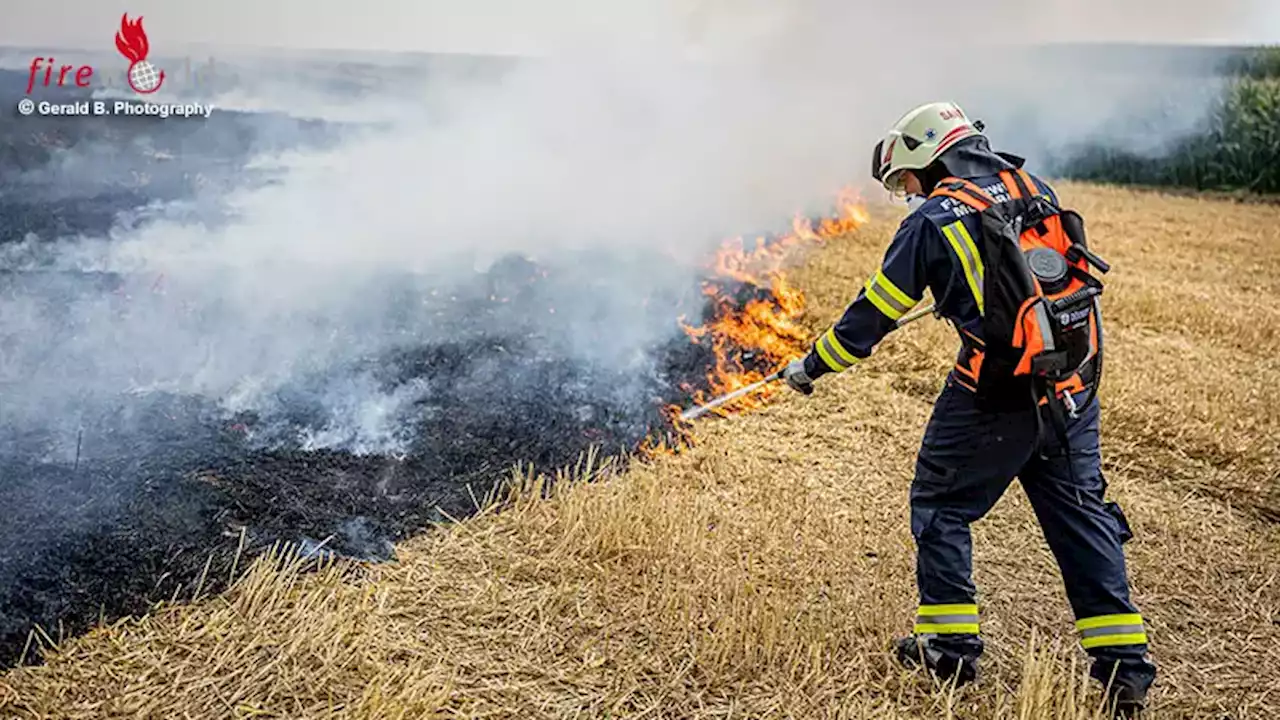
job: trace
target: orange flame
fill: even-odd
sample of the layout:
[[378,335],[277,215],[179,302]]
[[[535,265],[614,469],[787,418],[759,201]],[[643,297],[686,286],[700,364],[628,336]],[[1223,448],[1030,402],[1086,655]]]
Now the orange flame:
[[[745,367],[740,359],[750,359],[755,364],[774,368],[806,354],[810,340],[809,331],[798,322],[805,309],[804,294],[786,279],[783,268],[799,250],[850,234],[870,220],[865,205],[851,188],[837,194],[837,214],[814,221],[799,215],[794,219],[791,232],[768,242],[760,237],[750,249],[740,238],[724,241],[711,264],[712,277],[703,283],[703,292],[714,304],[711,321],[701,326],[692,326],[681,320],[680,325],[693,341],[709,343],[715,357],[715,365],[707,377],[709,391],[697,391],[687,387],[696,402],[701,403],[763,379],[766,373]],[[717,409],[722,416],[730,409],[742,410],[757,407],[778,390],[776,385]],[[756,295],[744,304],[725,291],[724,284],[732,285],[735,296],[750,290]],[[678,419],[678,410],[672,417],[679,431],[688,427]]]

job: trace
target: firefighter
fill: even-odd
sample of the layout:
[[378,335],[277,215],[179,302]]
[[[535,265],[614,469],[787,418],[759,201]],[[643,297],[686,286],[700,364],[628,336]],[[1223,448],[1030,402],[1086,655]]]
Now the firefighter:
[[[901,118],[874,151],[872,175],[911,210],[888,247],[881,265],[835,325],[819,337],[808,356],[787,365],[783,374],[790,387],[809,395],[817,378],[849,369],[864,359],[929,289],[939,315],[954,324],[961,338],[961,352],[934,406],[917,458],[910,493],[911,530],[916,543],[919,602],[913,634],[895,642],[898,661],[960,684],[975,680],[983,647],[972,567],[970,525],[988,513],[1016,476],[1020,480],[1062,574],[1082,646],[1092,659],[1091,676],[1103,682],[1117,717],[1133,717],[1143,709],[1156,669],[1147,654],[1148,637],[1142,617],[1131,600],[1122,544],[1132,536],[1119,505],[1104,500],[1106,482],[1100,468],[1099,408],[1096,393],[1102,362],[1101,317],[1090,315],[1082,340],[1058,340],[1080,345],[1079,365],[1065,368],[1070,378],[1036,394],[1035,359],[1019,373],[1016,359],[994,341],[1000,298],[1007,273],[992,265],[1000,251],[986,238],[992,231],[980,209],[1019,198],[1036,205],[1048,221],[1032,218],[1047,237],[1078,236],[1079,243],[1062,239],[1068,258],[1084,269],[1096,258],[1084,244],[1082,223],[1070,224],[1070,214],[1055,215],[1059,199],[1048,184],[1023,170],[1023,158],[992,151],[981,122],[971,121],[955,103],[933,103],[916,108]],[[1035,259],[1039,292],[1051,282],[1038,272],[1061,260],[1040,255]],[[1097,310],[1095,298],[1082,305],[1081,318]],[[1069,275],[1082,277],[1089,273],[1072,269]]]

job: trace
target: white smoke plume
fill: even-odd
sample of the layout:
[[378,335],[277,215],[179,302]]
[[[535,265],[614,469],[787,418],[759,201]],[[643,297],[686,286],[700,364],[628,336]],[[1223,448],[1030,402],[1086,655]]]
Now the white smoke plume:
[[[376,354],[396,345],[447,339],[428,319],[391,322],[407,313],[396,286],[405,277],[431,277],[446,293],[509,252],[555,261],[588,250],[610,258],[599,267],[580,265],[582,286],[564,288],[564,311],[580,314],[545,318],[580,361],[651,371],[641,351],[677,328],[651,321],[633,300],[694,285],[698,262],[726,235],[787,227],[793,212],[825,210],[839,187],[867,184],[871,146],[898,116],[918,103],[951,98],[987,121],[996,147],[1036,158],[1085,138],[1141,141],[1152,151],[1196,125],[1207,106],[1205,93],[1168,115],[1164,96],[1193,86],[1153,82],[1166,60],[1157,53],[1141,67],[1083,63],[1089,52],[1042,53],[1024,47],[1041,41],[1224,41],[1258,28],[1270,3],[1172,7],[1168,3],[1042,2],[941,3],[747,2],[514,3],[369,2],[356,14],[346,2],[228,2],[217,4],[136,3],[158,54],[200,43],[241,79],[235,87],[211,90],[214,104],[271,108],[323,117],[376,119],[386,125],[329,151],[264,159],[287,168],[282,182],[234,196],[238,219],[226,228],[167,220],[104,238],[41,238],[43,257],[54,247],[55,267],[127,273],[143,279],[127,315],[105,294],[75,301],[55,320],[20,295],[0,299],[0,333],[10,340],[0,376],[11,421],[63,425],[85,395],[158,389],[203,394],[237,407],[266,406],[275,390],[297,375]],[[285,54],[245,48],[287,43],[298,48],[341,48],[358,61],[374,51],[448,51],[529,55],[498,72],[476,75],[421,56],[389,62],[377,89],[357,100],[326,92],[291,62],[325,55],[297,49]],[[120,19],[93,3],[20,4],[7,18],[6,40],[26,46],[101,47]],[[324,429],[312,440],[377,448],[387,435],[381,403],[409,403],[401,388],[383,399],[361,379],[321,393],[336,418],[349,418],[353,432]],[[34,244],[0,255],[12,270],[29,261]],[[1159,124],[1125,124],[1144,108],[1161,110]],[[76,324],[76,333],[50,334],[51,322]],[[165,295],[144,292],[151,279],[163,277]],[[608,286],[585,285],[607,273]],[[55,13],[72,21],[46,24]]]

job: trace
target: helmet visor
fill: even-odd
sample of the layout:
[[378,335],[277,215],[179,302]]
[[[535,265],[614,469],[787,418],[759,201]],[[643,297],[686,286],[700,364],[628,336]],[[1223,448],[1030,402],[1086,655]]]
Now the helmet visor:
[[882,180],[883,186],[896,198],[904,197],[906,194],[906,173],[904,169],[899,169],[892,172]]

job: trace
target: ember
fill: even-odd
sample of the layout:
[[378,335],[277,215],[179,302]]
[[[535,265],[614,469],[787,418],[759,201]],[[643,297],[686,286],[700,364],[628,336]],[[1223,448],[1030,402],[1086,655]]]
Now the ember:
[[[20,426],[0,412],[0,506],[14,510],[0,529],[0,666],[39,659],[30,645],[37,625],[50,635],[81,632],[95,622],[143,612],[156,602],[219,592],[252,557],[280,541],[299,543],[305,552],[329,552],[372,561],[391,557],[394,542],[435,523],[463,517],[520,463],[546,472],[571,465],[596,450],[622,463],[633,454],[668,452],[689,440],[674,414],[691,399],[742,387],[806,350],[807,332],[797,323],[805,302],[783,273],[797,251],[848,233],[866,220],[855,196],[845,193],[834,215],[814,223],[798,217],[790,233],[753,243],[726,242],[707,266],[701,286],[636,299],[632,315],[660,331],[642,356],[611,362],[586,360],[568,349],[574,343],[608,336],[608,319],[579,296],[628,266],[626,259],[565,257],[537,262],[513,255],[460,282],[406,276],[393,290],[414,317],[388,319],[388,333],[405,340],[352,362],[300,374],[249,409],[232,412],[223,400],[152,389],[94,399],[71,436],[75,453],[68,451],[66,429]],[[187,301],[169,279],[3,267],[0,273],[0,302],[47,303],[53,316],[74,297],[112,295],[118,309],[154,296],[180,309]],[[135,211],[146,191],[88,196],[74,227],[50,226],[49,204],[11,194],[0,207],[6,224],[52,238],[67,232],[104,232],[110,220]],[[191,156],[183,151],[167,159],[181,173]],[[32,153],[9,140],[8,154]],[[757,396],[735,405],[740,410],[763,401]],[[333,402],[337,395],[359,398],[356,404]],[[0,335],[0,350],[19,339]],[[338,342],[350,328],[333,327]]]

